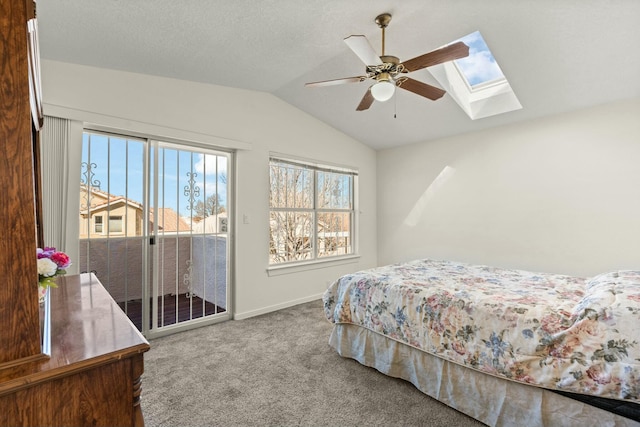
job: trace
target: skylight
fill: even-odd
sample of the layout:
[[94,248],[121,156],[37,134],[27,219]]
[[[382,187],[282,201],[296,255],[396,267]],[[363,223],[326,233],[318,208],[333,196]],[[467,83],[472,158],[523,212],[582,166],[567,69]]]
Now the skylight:
[[476,31],[453,42],[462,41],[469,46],[469,57],[433,66],[428,69],[439,83],[467,114],[473,120],[504,113],[522,108],[509,83],[479,31]]
[[458,40],[463,42],[469,46],[469,56],[455,61],[455,63],[469,85],[472,89],[482,84],[499,81],[505,78],[500,68],[483,38],[478,30]]

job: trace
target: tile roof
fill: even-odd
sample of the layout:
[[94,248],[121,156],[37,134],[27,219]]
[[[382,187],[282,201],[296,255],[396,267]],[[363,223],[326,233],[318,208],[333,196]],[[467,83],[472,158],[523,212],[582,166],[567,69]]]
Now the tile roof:
[[[171,208],[157,208],[158,216],[158,231],[170,232],[183,231],[190,231],[191,229],[189,225]],[[152,230],[154,226],[154,208],[149,208],[150,226]]]

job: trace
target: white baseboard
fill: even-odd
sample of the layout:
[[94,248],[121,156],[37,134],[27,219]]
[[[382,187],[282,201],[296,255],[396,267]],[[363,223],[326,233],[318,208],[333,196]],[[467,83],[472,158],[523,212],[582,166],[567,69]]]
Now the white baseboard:
[[233,320],[241,320],[276,311],[297,305],[321,299],[323,294],[322,294],[313,295],[295,300],[293,300],[278,304],[262,308],[255,310],[248,311],[240,313],[234,313]]

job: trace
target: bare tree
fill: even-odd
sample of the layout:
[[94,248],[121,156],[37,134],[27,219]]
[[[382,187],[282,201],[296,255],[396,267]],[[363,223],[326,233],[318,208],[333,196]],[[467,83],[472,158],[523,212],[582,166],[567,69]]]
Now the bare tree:
[[270,204],[271,208],[270,221],[270,250],[272,261],[277,263],[302,259],[307,259],[311,257],[312,244],[311,235],[313,228],[312,220],[314,215],[308,209],[313,209],[313,172],[307,169],[281,164],[272,164],[270,168]]
[[[313,257],[313,234],[316,230],[314,222],[317,222],[317,231],[322,236],[317,239],[321,255],[336,254],[339,246],[346,246],[338,242],[335,235],[350,224],[350,214],[343,209],[351,209],[351,177],[343,174],[316,171],[293,165],[272,163],[270,169],[270,254],[272,263],[309,259]],[[317,202],[317,209],[328,209],[316,218],[314,214]],[[314,195],[314,186],[318,193]]]
[[202,218],[215,215],[220,213],[225,212],[225,208],[219,204],[219,199],[217,194],[213,194],[206,198],[204,202],[200,200],[194,205],[195,216]]

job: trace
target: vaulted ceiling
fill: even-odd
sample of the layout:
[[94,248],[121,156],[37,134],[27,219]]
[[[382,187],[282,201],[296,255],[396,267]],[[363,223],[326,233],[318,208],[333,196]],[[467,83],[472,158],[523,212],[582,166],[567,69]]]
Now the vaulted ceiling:
[[[219,1],[149,0],[40,0],[38,6],[41,56],[46,59],[268,92],[377,150],[513,123],[623,99],[640,96],[640,1],[634,0],[457,0],[453,1],[437,0],[245,0]],[[356,108],[371,81],[320,88],[306,88],[303,83],[364,74],[364,65],[342,40],[352,34],[364,34],[378,52],[381,45],[381,32],[373,20],[384,11],[394,16],[386,32],[386,53],[406,60],[432,50],[479,29],[524,108],[484,119],[471,120],[448,94],[436,102],[399,90],[389,102],[375,103],[369,110],[357,113]],[[411,78],[438,85],[427,69],[411,73]]]

